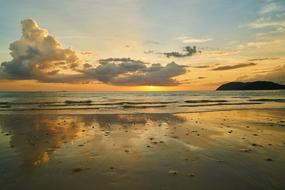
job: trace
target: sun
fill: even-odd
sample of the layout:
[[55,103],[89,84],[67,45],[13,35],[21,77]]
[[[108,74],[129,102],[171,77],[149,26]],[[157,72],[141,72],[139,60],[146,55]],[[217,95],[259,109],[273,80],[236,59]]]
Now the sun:
[[163,87],[159,86],[140,86],[139,89],[141,91],[164,91]]

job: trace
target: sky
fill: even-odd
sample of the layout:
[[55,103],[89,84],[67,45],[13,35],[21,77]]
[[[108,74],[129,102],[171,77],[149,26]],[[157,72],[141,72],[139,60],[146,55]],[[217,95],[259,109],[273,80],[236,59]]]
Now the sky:
[[285,0],[279,0],[169,0],[32,0],[0,0],[0,91],[55,91],[59,90],[78,91],[122,91],[145,90],[213,90],[223,83],[234,81],[245,81],[267,80],[285,84]]

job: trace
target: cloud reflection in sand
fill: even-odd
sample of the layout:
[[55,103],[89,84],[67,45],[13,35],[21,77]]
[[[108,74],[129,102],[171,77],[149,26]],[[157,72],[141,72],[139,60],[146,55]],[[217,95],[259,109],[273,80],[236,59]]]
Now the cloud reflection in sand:
[[[140,114],[138,115],[82,115],[78,116],[58,115],[47,115],[43,116],[39,115],[35,116],[29,115],[13,115],[1,116],[2,122],[2,129],[6,134],[10,134],[10,146],[20,155],[22,162],[22,167],[28,169],[39,167],[47,163],[55,152],[66,145],[71,145],[77,147],[102,150],[107,153],[113,148],[128,152],[130,147],[134,145],[133,151],[140,152],[139,147],[145,147],[152,136],[163,138],[163,134],[170,133],[169,125],[183,123],[184,118],[170,114]],[[153,143],[159,143],[155,141]]]

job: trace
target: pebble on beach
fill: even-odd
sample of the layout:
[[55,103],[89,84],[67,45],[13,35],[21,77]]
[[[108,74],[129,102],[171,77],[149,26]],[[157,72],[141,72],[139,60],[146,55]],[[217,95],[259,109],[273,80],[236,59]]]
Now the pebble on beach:
[[81,172],[83,169],[81,168],[74,168],[72,171],[75,173]]
[[167,173],[174,175],[178,174],[179,173],[175,170],[169,170],[169,172]]
[[241,152],[251,152],[253,150],[249,149],[240,149]]
[[266,158],[265,160],[271,162],[274,160],[270,158]]
[[188,173],[187,175],[191,177],[194,177],[196,175],[193,173]]

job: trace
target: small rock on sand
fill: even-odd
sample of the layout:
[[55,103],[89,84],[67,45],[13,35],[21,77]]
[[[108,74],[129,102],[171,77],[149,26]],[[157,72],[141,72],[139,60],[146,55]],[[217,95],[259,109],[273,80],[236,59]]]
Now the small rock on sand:
[[274,161],[270,158],[266,158],[265,160],[270,162]]
[[82,172],[80,171],[91,169],[89,168],[75,168],[71,170],[75,173]]
[[253,150],[249,149],[240,149],[241,152],[251,152]]
[[178,174],[178,172],[174,170],[169,170],[169,172],[167,173],[174,175]]
[[72,171],[75,173],[80,172],[84,169],[82,168],[74,168]]
[[191,177],[194,177],[196,175],[193,173],[188,173],[187,175]]

